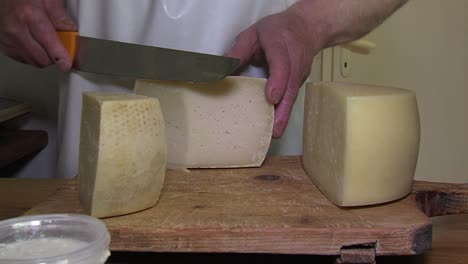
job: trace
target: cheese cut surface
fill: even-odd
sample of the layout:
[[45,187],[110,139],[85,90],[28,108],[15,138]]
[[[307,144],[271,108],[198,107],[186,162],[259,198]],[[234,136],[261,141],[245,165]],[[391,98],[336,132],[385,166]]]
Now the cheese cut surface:
[[309,84],[306,89],[304,131],[304,148],[303,165],[306,172],[317,187],[334,203],[341,206],[355,206],[377,204],[399,199],[410,193],[419,150],[420,127],[417,103],[415,94],[410,91],[396,88],[337,83],[322,83],[315,85]]
[[254,167],[261,166],[269,148],[272,136],[274,108],[265,98],[265,79],[241,77],[229,77],[219,82],[194,84],[177,82],[163,82],[137,81],[135,88],[135,93],[155,97],[159,99],[166,123],[168,150],[168,165],[177,168],[201,168]]
[[155,205],[159,197],[165,176],[166,158],[165,125],[158,99],[130,94],[121,94],[88,92],[83,94],[83,103],[81,125],[79,164],[80,198],[82,205],[89,214],[96,217],[106,217],[127,214],[146,209]]

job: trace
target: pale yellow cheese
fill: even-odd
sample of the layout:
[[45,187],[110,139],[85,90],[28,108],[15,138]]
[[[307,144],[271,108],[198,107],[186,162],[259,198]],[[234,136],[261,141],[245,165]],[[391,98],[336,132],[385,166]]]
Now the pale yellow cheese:
[[382,203],[401,198],[410,193],[419,150],[420,127],[417,103],[415,94],[407,90],[394,88],[337,83],[322,83],[315,85],[310,85],[306,88],[304,136],[304,150],[303,163],[305,171],[317,187],[334,203],[341,206],[355,206]]
[[130,94],[122,94],[89,92],[83,94],[83,103],[81,125],[79,164],[80,200],[87,213],[97,217],[106,217],[127,214],[146,209],[155,205],[157,201],[163,185],[165,175],[166,159],[165,125],[158,99]]
[[264,160],[270,145],[272,133],[274,109],[273,105],[267,102],[265,95],[265,79],[241,77],[229,77],[221,81],[208,83],[198,83],[137,81],[135,88],[135,93],[159,98],[166,123],[168,150],[168,166],[179,168],[204,168],[249,167],[260,166]]

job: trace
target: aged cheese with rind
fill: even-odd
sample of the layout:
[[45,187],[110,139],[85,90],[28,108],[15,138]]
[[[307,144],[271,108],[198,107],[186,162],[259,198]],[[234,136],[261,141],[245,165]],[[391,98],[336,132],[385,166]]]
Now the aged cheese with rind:
[[420,127],[417,103],[415,94],[410,91],[396,88],[354,84],[338,83],[320,83],[315,85],[309,84],[306,89],[304,131],[304,147],[303,166],[308,175],[314,183],[325,195],[332,202],[340,206],[356,206],[383,203],[401,198],[410,193],[419,150]]
[[166,123],[168,150],[168,166],[175,168],[217,168],[240,167],[257,167],[262,165],[269,148],[272,134],[274,109],[273,105],[267,102],[265,95],[266,79],[243,77],[228,77],[221,81],[206,83],[190,83],[163,81],[152,81],[140,80],[136,82],[135,93],[155,97],[159,99]]
[[132,94],[125,94],[90,92],[84,92],[81,125],[79,163],[80,200],[86,212],[91,215],[99,218],[127,214],[146,209],[156,205],[164,181],[166,164],[165,124],[158,99]]

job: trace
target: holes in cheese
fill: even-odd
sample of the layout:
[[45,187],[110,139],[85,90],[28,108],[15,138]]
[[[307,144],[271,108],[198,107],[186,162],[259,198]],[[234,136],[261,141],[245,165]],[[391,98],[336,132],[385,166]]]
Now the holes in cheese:
[[152,207],[156,204],[164,181],[166,161],[165,125],[158,99],[130,94],[123,94],[88,92],[83,94],[83,101],[80,137],[79,164],[78,175],[79,173],[80,200],[87,213],[96,217],[106,217],[132,213]]
[[239,167],[251,167],[260,166],[264,160],[270,145],[272,133],[274,108],[265,98],[265,79],[242,77],[228,77],[221,81],[206,83],[189,83],[162,81],[137,81],[135,88],[135,93],[158,98],[166,121],[168,150],[168,166],[179,168],[216,168]]
[[354,206],[376,204],[396,200],[410,193],[419,149],[420,128],[418,110],[415,93],[406,90],[394,88],[338,83],[322,83],[315,85],[308,85],[306,89],[305,107],[304,146],[303,166],[308,175],[317,187],[334,203],[341,206]]

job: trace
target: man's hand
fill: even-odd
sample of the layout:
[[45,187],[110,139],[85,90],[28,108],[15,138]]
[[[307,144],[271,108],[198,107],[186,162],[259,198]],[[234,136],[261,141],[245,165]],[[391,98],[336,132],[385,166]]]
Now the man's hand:
[[364,35],[377,26],[387,17],[408,0],[301,0],[284,12],[266,17],[239,34],[235,46],[225,55],[240,58],[241,66],[253,62],[267,61],[269,71],[269,76],[266,86],[266,98],[275,105],[275,117],[273,133],[274,138],[280,138],[285,129],[300,87],[308,76],[313,58],[316,54],[324,48],[354,40]]
[[227,56],[240,58],[242,66],[252,62],[257,63],[267,62],[269,69],[269,78],[266,85],[266,96],[268,100],[275,105],[275,115],[273,137],[278,139],[282,135],[285,129],[300,87],[309,75],[313,57],[320,50],[318,45],[314,45],[303,24],[303,20],[289,11],[265,17],[257,23],[240,33],[233,48],[227,54]]
[[72,64],[69,56],[66,50],[58,39],[56,31],[76,31],[77,27],[66,12],[64,8],[63,0],[0,0],[0,52],[22,63],[28,63],[37,67],[45,67],[53,64],[57,64],[61,70],[67,70],[71,68]]

